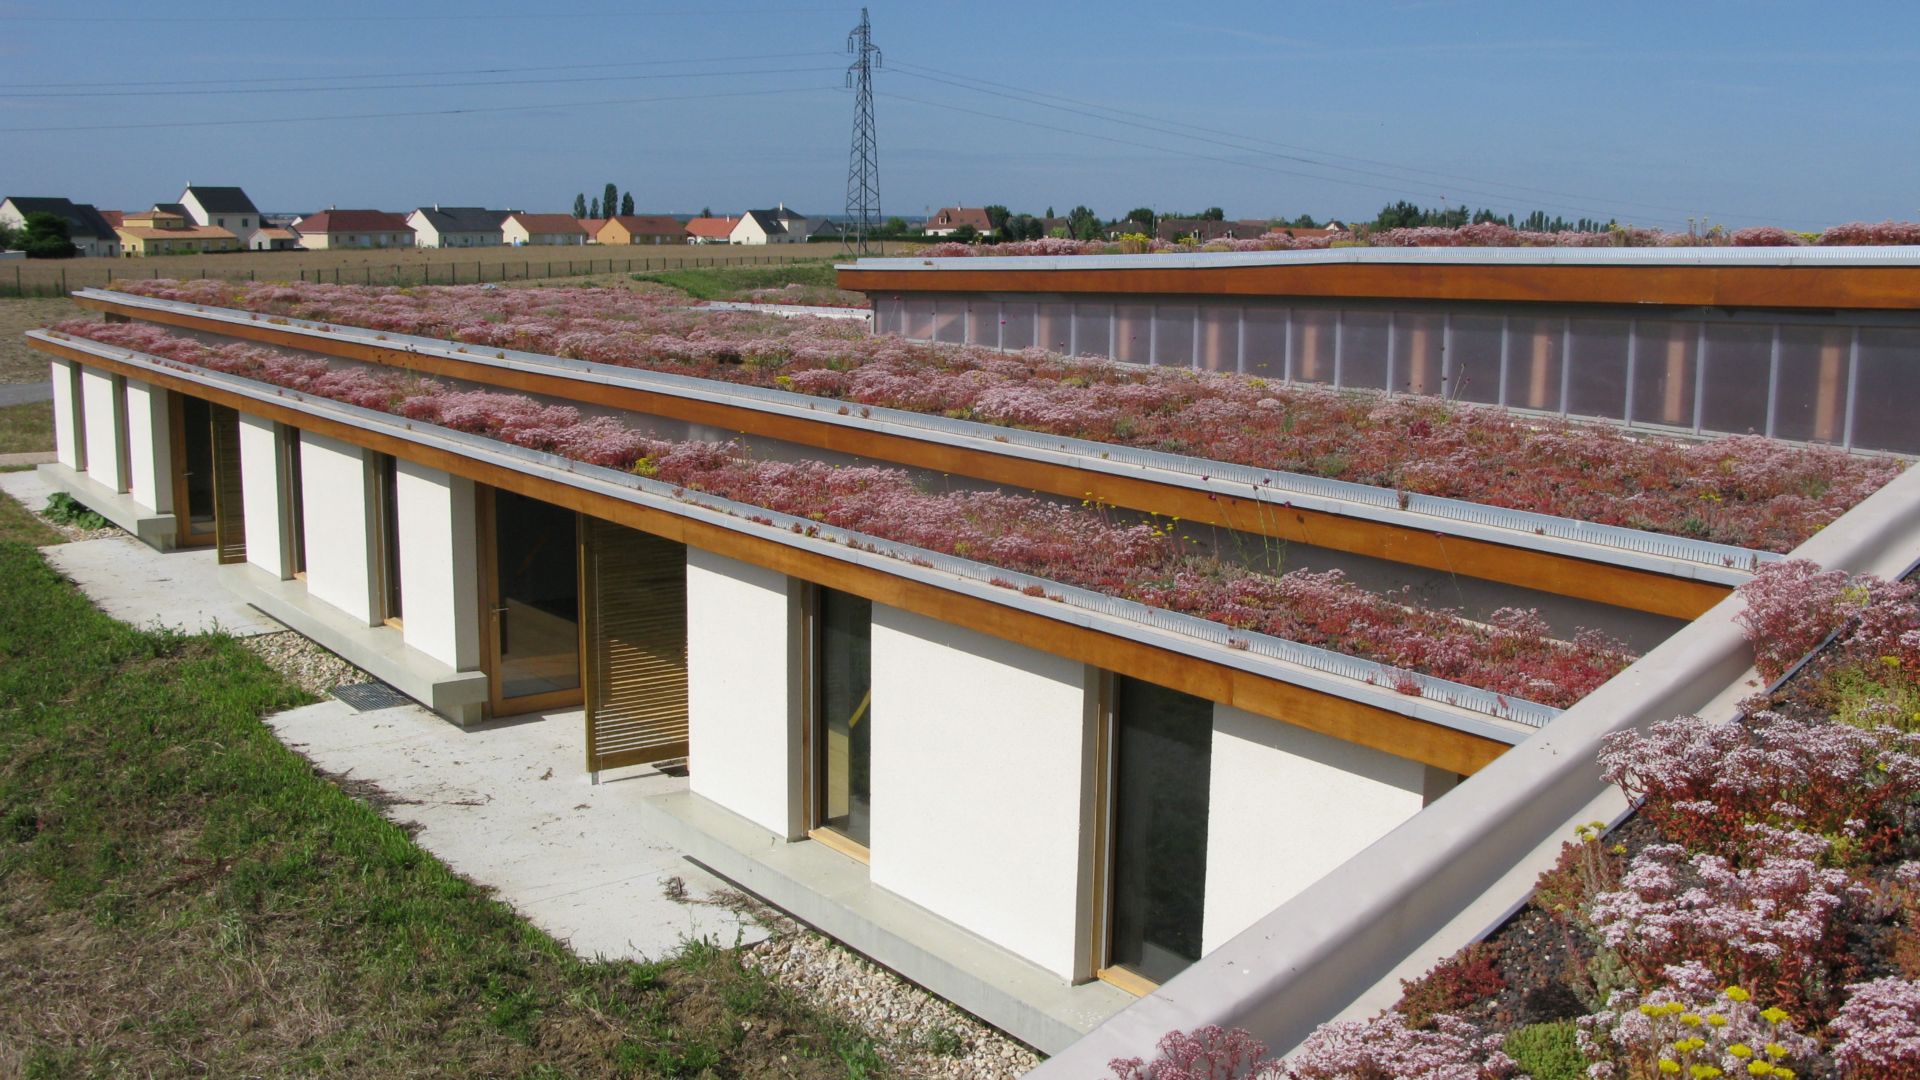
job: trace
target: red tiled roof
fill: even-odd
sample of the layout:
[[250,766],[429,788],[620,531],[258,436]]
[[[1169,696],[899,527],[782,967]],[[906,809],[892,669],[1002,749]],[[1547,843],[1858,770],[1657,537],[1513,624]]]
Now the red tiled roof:
[[359,233],[412,232],[403,217],[396,214],[374,210],[343,210],[333,209],[319,212],[301,219],[297,226],[302,235],[341,233]]
[[579,228],[589,236],[597,236],[599,232],[605,225],[609,219],[605,218],[588,218],[576,219]]
[[962,207],[947,207],[941,209],[934,217],[928,220],[926,227],[930,229],[950,229],[970,224],[978,232],[987,232],[992,230],[991,221],[984,208]]
[[618,221],[630,234],[643,235],[682,235],[684,227],[678,219],[669,215],[621,215],[611,220]]
[[124,220],[124,212],[117,210],[99,210],[98,213],[111,225],[117,228],[123,224]]
[[559,234],[582,233],[582,221],[567,214],[541,214],[515,213],[508,216],[507,221],[516,221],[531,235]]
[[697,217],[690,220],[685,226],[685,231],[693,236],[715,239],[728,238],[740,219],[736,217]]

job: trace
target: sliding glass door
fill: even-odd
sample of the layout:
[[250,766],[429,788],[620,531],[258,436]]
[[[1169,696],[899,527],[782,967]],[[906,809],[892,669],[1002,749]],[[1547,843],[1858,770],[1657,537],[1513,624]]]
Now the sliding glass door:
[[871,744],[873,725],[871,702],[871,640],[872,602],[863,598],[825,588],[818,590],[812,619],[815,660],[816,803],[814,836],[859,856],[871,843]]

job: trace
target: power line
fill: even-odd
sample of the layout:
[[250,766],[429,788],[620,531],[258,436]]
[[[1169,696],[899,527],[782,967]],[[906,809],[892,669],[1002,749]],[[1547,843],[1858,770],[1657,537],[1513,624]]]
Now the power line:
[[769,74],[812,73],[838,70],[837,66],[780,68],[701,72],[667,72],[639,74],[429,83],[404,83],[339,86],[269,88],[256,87],[185,90],[130,90],[12,94],[0,94],[0,98],[11,100],[29,100],[123,97],[251,95],[481,87],[501,87],[716,77]]
[[[552,21],[556,16],[551,12],[535,13],[410,15],[334,15],[318,14],[295,16],[81,16],[22,14],[0,14],[0,22],[112,23],[227,23],[405,22],[514,21]],[[724,9],[704,8],[667,9],[647,11],[617,10],[593,12],[565,12],[565,18],[586,21],[614,18],[647,18],[681,16],[711,16],[749,14],[845,13],[852,9],[846,6],[834,6],[801,8],[774,6]]]
[[877,227],[881,213],[877,157],[877,135],[873,105],[872,71],[882,63],[881,50],[873,44],[868,10],[863,6],[859,25],[848,34],[847,49],[856,56],[846,73],[847,86],[855,90],[855,115],[850,152],[846,197],[846,215],[854,233],[851,242],[855,254],[868,254],[868,237]]
[[3,134],[214,127],[330,121],[424,117],[562,109],[789,94],[842,89],[828,86],[806,86],[703,94],[663,96],[521,105],[451,108],[444,109],[223,120],[81,125],[67,125],[0,128]]
[[197,86],[286,82],[335,81],[341,80],[527,73],[532,72],[594,70],[679,64],[724,63],[760,60],[839,56],[836,51],[801,52],[739,55],[718,57],[658,59],[612,63],[555,65],[527,67],[445,69],[434,71],[403,71],[345,75],[303,76],[273,76],[245,78],[47,83],[0,83],[0,89],[65,89],[99,87]]
[[[1378,190],[1398,195],[1421,194],[1410,187],[1386,185],[1309,173],[1221,156],[1201,154],[1162,145],[1098,134],[1077,129],[1013,117],[889,92],[888,96],[894,99],[1016,124],[1122,145],[1174,154],[1193,159],[1204,160],[1288,176]],[[1427,191],[1426,197],[1443,198],[1447,196]],[[1678,224],[1674,222],[1654,219],[1659,224]]]
[[[1124,109],[907,62],[895,64],[895,70],[900,74],[1062,111],[1090,116],[1104,121],[1172,125],[1151,129],[1183,138],[1302,163],[1407,183],[1408,178],[1384,175],[1378,172],[1290,154],[1274,154],[1250,146],[1221,142],[1202,135],[1217,135],[1247,143],[1269,146],[1285,150],[1317,154],[1322,158],[1336,158],[1436,179],[1460,181],[1525,194],[1553,196],[1590,204],[1599,203],[1641,211],[1650,210],[1681,214],[1693,212],[1684,208],[1580,194],[1442,172],[1350,155],[1318,148],[1280,142],[1181,121],[1169,121],[1136,111]],[[1457,191],[1502,200],[1515,200],[1518,195],[1455,187]],[[1031,98],[1047,98],[1117,115],[1103,116]],[[1583,214],[1594,213],[1589,207],[1547,204],[1554,208]],[[1756,220],[1772,220],[1758,215],[1715,215]],[[973,86],[934,77],[945,76],[983,85]],[[1338,183],[1338,178],[1322,177]]]

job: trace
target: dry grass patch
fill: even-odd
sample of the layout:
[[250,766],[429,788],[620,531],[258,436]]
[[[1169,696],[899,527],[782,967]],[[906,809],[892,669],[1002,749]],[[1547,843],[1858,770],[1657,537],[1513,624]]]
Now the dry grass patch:
[[30,348],[24,337],[28,331],[86,314],[65,298],[30,298],[26,299],[0,299],[0,383],[44,382],[49,379],[49,357]]

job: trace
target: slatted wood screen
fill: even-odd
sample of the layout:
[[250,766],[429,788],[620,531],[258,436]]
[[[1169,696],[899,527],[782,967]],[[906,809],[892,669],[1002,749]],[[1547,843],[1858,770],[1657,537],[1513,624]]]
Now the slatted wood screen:
[[685,546],[597,519],[583,516],[581,565],[587,687],[586,699],[587,767],[592,771],[686,756],[688,746],[688,699],[686,665],[686,591]]
[[214,491],[216,562],[223,564],[245,562],[246,551],[238,413],[231,407],[215,405],[210,408]]

